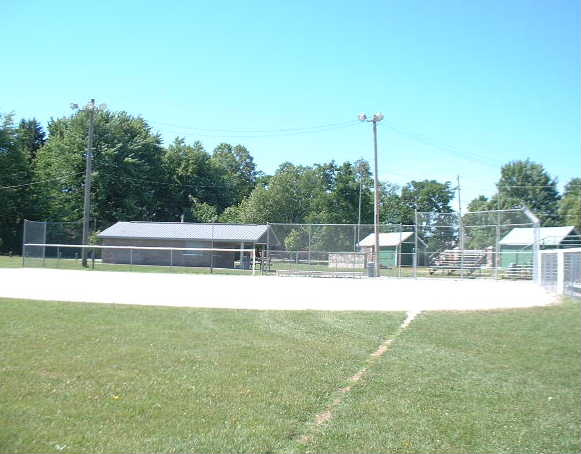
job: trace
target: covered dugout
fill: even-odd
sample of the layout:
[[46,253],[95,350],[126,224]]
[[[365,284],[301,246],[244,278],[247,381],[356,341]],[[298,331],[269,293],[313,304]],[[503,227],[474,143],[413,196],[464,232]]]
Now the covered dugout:
[[[274,244],[276,239],[269,225],[176,223],[170,222],[118,222],[97,235],[105,246],[163,247],[170,248],[254,249],[260,251],[265,249],[268,242]],[[165,250],[135,250],[131,252],[127,249],[103,249],[102,260],[106,263],[127,263],[151,265],[234,268],[235,259],[240,260],[240,253],[232,251],[224,252],[217,251],[209,252],[176,251],[170,255]]]
[[[517,265],[531,265],[533,261],[534,228],[515,228],[499,241],[501,261],[500,259],[500,267],[507,268]],[[581,237],[574,226],[565,226],[563,227],[543,227],[539,229],[540,249],[551,249],[581,247]]]
[[[418,235],[417,239],[418,251],[415,250],[416,240],[416,236],[415,232],[391,232],[389,233],[379,233],[379,259],[381,267],[390,268],[400,266],[413,266],[414,260],[414,253],[417,252],[417,266],[425,265],[425,253],[427,245]],[[368,261],[373,261],[373,253],[375,245],[375,234],[371,233],[357,244],[362,252],[366,252]]]

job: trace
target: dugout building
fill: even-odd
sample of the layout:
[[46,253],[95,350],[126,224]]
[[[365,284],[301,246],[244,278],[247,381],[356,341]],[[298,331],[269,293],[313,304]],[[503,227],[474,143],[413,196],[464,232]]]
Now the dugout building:
[[[210,224],[163,222],[118,222],[100,233],[98,237],[104,246],[130,246],[137,247],[237,249],[255,249],[259,254],[270,244],[277,244],[276,239],[269,225],[231,224]],[[162,250],[120,249],[102,249],[102,259],[103,263],[179,266],[229,268],[234,268],[237,260],[241,262],[242,254],[232,251],[172,251]]]

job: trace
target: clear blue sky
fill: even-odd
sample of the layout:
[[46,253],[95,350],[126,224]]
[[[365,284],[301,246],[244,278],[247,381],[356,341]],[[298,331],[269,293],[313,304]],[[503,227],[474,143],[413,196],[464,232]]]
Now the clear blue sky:
[[[46,124],[49,118],[69,115],[69,102],[85,103],[90,97],[114,110],[124,110],[144,117],[168,144],[178,134],[191,142],[200,139],[209,152],[220,142],[241,143],[248,147],[260,169],[271,174],[283,160],[303,164],[373,158],[371,125],[352,122],[360,112],[383,112],[386,118],[379,126],[380,178],[399,184],[415,179],[453,180],[461,175],[464,202],[480,194],[492,195],[502,163],[528,157],[541,164],[563,184],[581,173],[579,117],[579,4],[578,0],[338,1],[153,1],[52,1],[20,2],[4,0],[0,7],[2,38],[0,113],[14,112],[17,119],[35,117]],[[342,127],[287,133],[279,130],[340,123]]]

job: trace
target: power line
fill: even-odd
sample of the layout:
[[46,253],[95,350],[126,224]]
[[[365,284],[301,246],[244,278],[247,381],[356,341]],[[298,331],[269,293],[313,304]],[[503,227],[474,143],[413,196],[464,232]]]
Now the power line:
[[333,131],[354,127],[357,123],[355,122],[354,122],[340,126],[328,127],[315,130],[309,130],[284,132],[250,135],[230,135],[196,134],[196,137],[206,138],[229,139],[256,139],[267,138],[284,137],[304,135],[309,135]]
[[[392,123],[386,122],[387,127],[398,134],[409,138],[419,143],[453,154],[459,155],[481,163],[487,166],[497,168],[500,163],[500,161],[486,157],[470,152],[464,152],[457,150],[449,145],[443,146],[436,144],[431,140],[425,136],[417,133],[405,131],[397,127]],[[494,164],[488,161],[494,161],[499,164]]]
[[74,172],[76,173],[72,173],[66,174],[62,176],[44,180],[36,181],[28,183],[18,185],[8,186],[4,186],[0,187],[0,190],[17,188],[39,184],[51,181],[56,181],[61,180],[69,176],[82,174],[84,172]]
[[174,128],[192,131],[217,132],[248,134],[254,134],[258,133],[263,134],[273,134],[293,132],[307,132],[334,127],[344,126],[358,123],[357,119],[356,120],[345,121],[314,126],[295,128],[289,128],[267,129],[260,130],[258,129],[228,129],[206,128],[201,128],[177,125],[169,123],[150,121],[152,123],[164,126],[169,126]]

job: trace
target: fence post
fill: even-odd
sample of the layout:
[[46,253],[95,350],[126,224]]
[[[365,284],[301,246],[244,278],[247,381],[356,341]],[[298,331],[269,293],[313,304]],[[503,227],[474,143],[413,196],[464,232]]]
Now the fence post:
[[311,264],[311,244],[312,228],[312,224],[309,224],[308,235],[308,261],[309,267]]
[[402,258],[403,251],[404,249],[402,246],[402,232],[403,226],[400,221],[399,230],[399,247],[398,245],[399,250],[397,256],[398,276],[398,278],[401,278]]
[[215,227],[213,223],[212,225],[211,245],[210,258],[210,271],[211,275],[213,273],[214,257],[214,227]]
[[[536,222],[532,225],[534,225],[534,232],[533,255],[533,282],[540,284],[540,227],[540,223]],[[561,254],[558,254],[558,258],[559,256],[561,260],[565,257]]]
[[254,242],[253,246],[252,255],[252,273],[253,277],[255,275],[256,267],[256,245]]
[[414,258],[413,269],[413,275],[414,279],[417,278],[418,250],[418,229],[417,214],[417,210],[415,210],[414,215],[414,253],[413,260]]
[[458,217],[459,215],[459,225],[460,243],[460,247],[461,261],[460,265],[461,269],[461,278],[464,278],[464,253],[465,255],[464,248],[465,248],[464,243],[464,228],[461,211],[460,210]]
[[494,278],[497,279],[499,278],[499,267],[501,262],[500,251],[500,243],[499,245],[500,239],[500,211],[497,210],[496,222],[495,241],[495,252],[494,263],[495,267]]
[[557,294],[563,295],[565,292],[565,269],[564,250],[556,250],[557,258]]
[[26,241],[27,224],[28,220],[25,219],[23,225],[22,245],[22,249],[21,253],[22,257],[22,267],[24,267],[25,263],[25,253],[26,245],[25,247]]
[[261,274],[264,274],[264,271],[265,265],[269,263],[270,241],[270,224],[271,223],[267,222],[267,241],[266,248],[263,249],[262,258],[261,270]]

